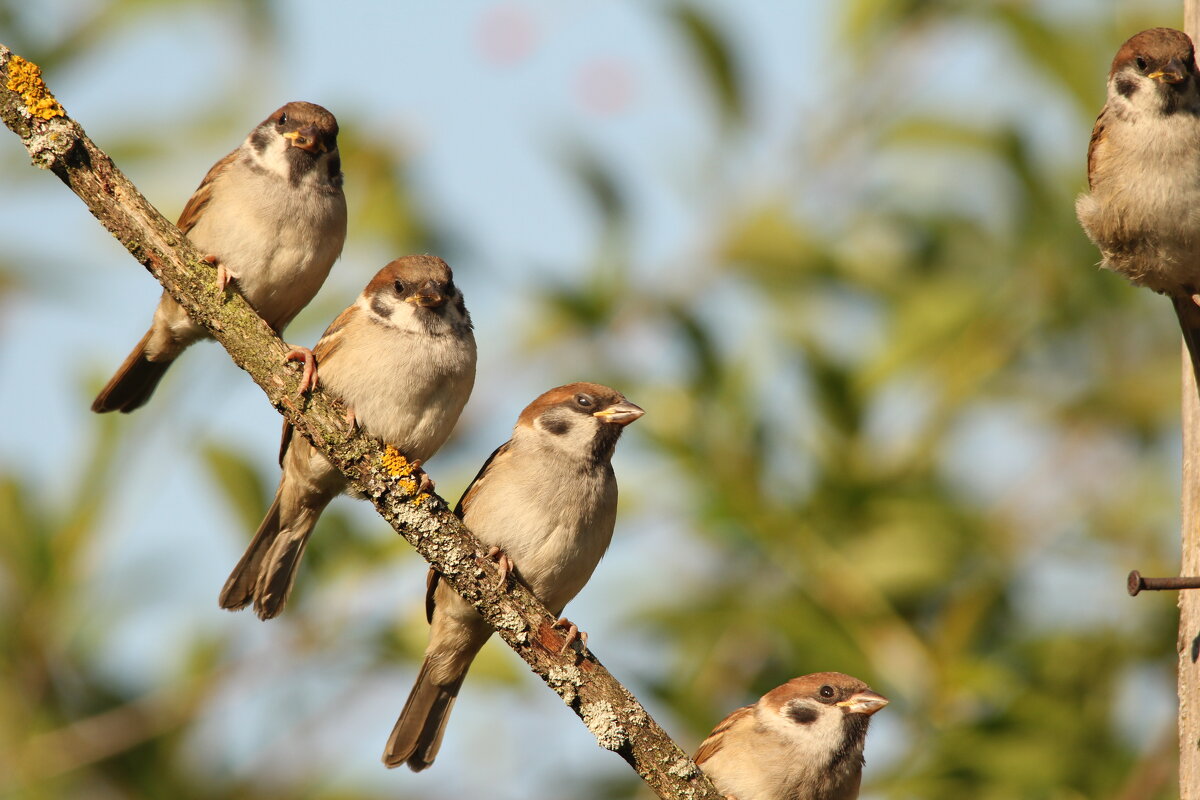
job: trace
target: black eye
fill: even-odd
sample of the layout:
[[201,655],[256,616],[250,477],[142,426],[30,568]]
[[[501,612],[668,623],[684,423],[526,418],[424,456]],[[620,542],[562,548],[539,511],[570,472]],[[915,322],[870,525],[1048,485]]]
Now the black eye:
[[394,283],[394,288],[397,293],[402,295],[405,294],[405,290],[403,282],[397,279]]
[[1137,57],[1135,60],[1135,64],[1139,71],[1145,72],[1147,68],[1147,63],[1145,59],[1141,57]]
[[819,693],[821,697],[829,699],[834,697],[836,692],[832,686],[828,685],[824,685],[819,688]]
[[589,408],[593,406],[595,402],[592,397],[584,393],[576,394],[575,401],[580,408]]

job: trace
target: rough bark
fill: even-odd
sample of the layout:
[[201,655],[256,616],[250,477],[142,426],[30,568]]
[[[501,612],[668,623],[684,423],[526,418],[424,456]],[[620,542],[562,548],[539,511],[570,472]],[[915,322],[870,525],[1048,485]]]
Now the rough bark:
[[233,360],[263,389],[272,404],[336,465],[376,508],[382,517],[453,585],[586,724],[601,747],[620,754],[661,798],[721,800],[719,793],[638,702],[593,656],[576,644],[565,654],[558,653],[566,638],[544,606],[522,585],[510,581],[505,589],[496,589],[498,572],[475,537],[461,525],[437,495],[418,494],[410,465],[396,452],[347,427],[338,403],[317,390],[308,398],[297,397],[299,367],[285,363],[286,346],[237,294],[225,296],[215,288],[214,272],[180,231],[158,212],[69,116],[44,85],[38,67],[0,44],[0,119],[21,139],[36,166],[50,170],[77,194],[101,223],[229,353]]

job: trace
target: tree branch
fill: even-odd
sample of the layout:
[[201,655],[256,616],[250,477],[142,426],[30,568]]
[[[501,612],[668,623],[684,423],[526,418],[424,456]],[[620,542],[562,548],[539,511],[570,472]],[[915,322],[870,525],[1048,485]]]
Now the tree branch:
[[216,288],[213,271],[187,239],[147,201],[51,95],[41,79],[39,68],[0,45],[0,119],[21,139],[36,166],[52,171],[77,194],[101,223],[229,353],[233,360],[263,389],[272,404],[369,499],[384,519],[454,586],[584,722],[601,746],[622,756],[661,798],[721,800],[719,793],[638,702],[592,655],[575,648],[560,656],[565,634],[553,626],[556,621],[524,585],[512,581],[507,589],[496,590],[498,573],[491,561],[479,558],[484,549],[438,497],[428,494],[417,495],[411,468],[400,455],[346,425],[338,403],[317,389],[308,400],[297,396],[298,370],[285,364],[285,345],[238,295],[226,297]]

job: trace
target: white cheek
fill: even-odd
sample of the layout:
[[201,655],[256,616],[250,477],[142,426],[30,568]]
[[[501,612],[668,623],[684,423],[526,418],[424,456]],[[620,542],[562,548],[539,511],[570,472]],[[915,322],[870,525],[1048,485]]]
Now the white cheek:
[[781,714],[777,715],[765,715],[764,723],[786,740],[798,757],[810,764],[819,764],[832,755],[833,751],[831,744],[840,741],[843,735],[842,725],[844,716],[838,709],[811,701],[803,705],[817,708],[819,713],[816,719],[808,723],[798,723]]
[[290,168],[286,154],[290,144],[282,136],[272,135],[266,148],[259,152],[250,145],[249,149],[254,163],[266,170],[274,174],[285,178],[289,176]]

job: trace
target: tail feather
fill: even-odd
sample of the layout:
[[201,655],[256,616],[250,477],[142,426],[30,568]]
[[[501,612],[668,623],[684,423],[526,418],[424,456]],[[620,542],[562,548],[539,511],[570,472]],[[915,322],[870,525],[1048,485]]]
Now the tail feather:
[[1200,308],[1190,296],[1171,296],[1186,346],[1188,350],[1197,384],[1200,387]]
[[319,513],[292,520],[290,525],[276,534],[264,561],[257,571],[257,579],[254,591],[254,607],[259,617],[264,620],[272,619],[283,611],[293,586],[299,565]]
[[431,674],[431,660],[427,657],[423,663],[414,686],[388,740],[382,761],[390,769],[406,764],[415,772],[423,770],[432,764],[439,750],[449,715],[466,673],[447,685],[436,685]]
[[219,602],[222,608],[233,611],[242,609],[254,599],[255,588],[262,563],[266,557],[279,533],[280,523],[280,495],[277,491],[275,499],[245,552],[225,583],[220,595]]
[[91,406],[92,412],[101,413],[116,411],[128,413],[142,406],[148,401],[173,359],[152,361],[145,355],[153,331],[152,327],[142,338],[98,395]]

